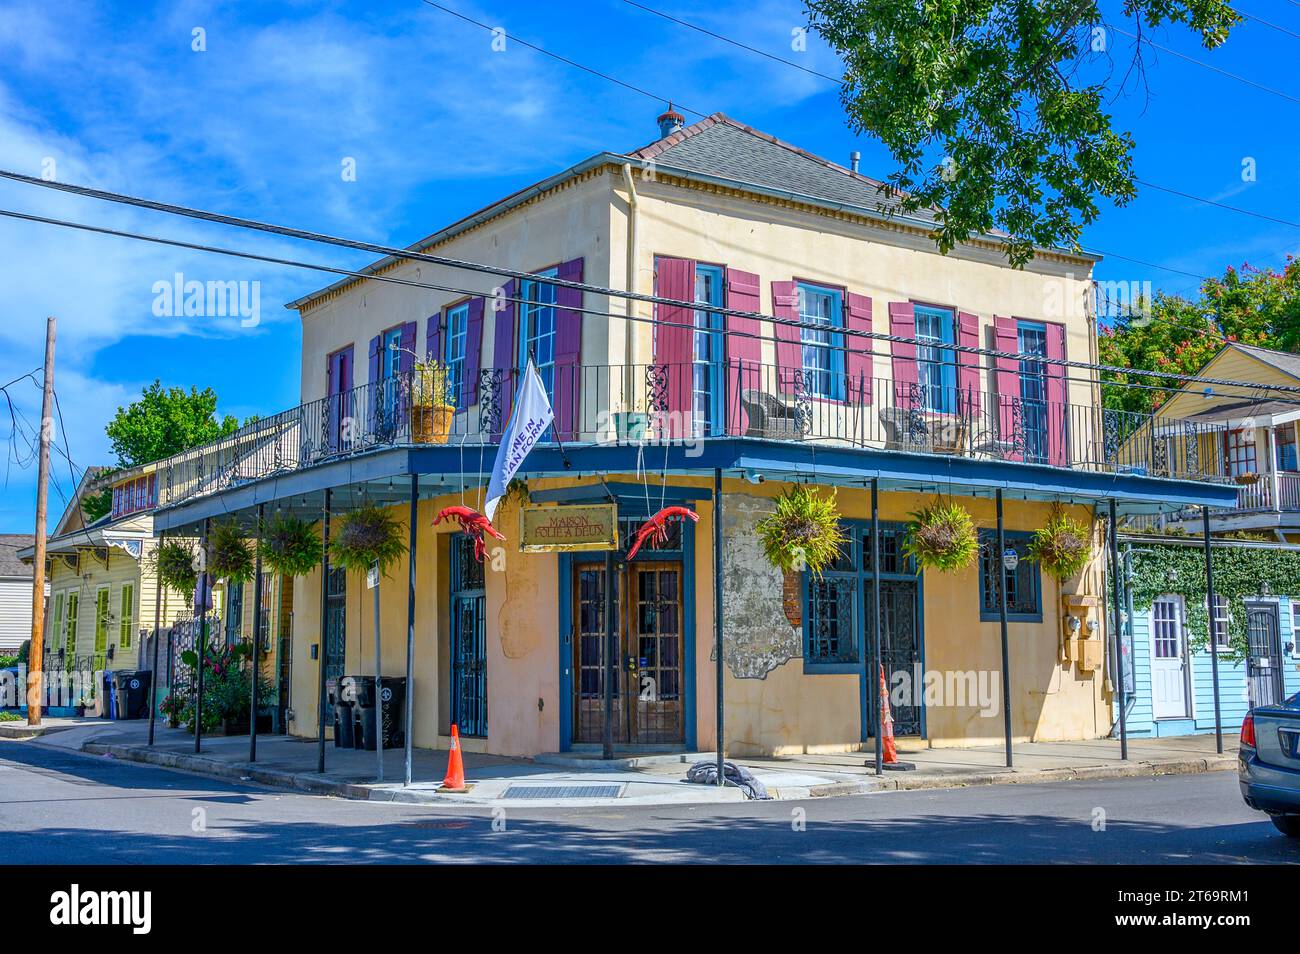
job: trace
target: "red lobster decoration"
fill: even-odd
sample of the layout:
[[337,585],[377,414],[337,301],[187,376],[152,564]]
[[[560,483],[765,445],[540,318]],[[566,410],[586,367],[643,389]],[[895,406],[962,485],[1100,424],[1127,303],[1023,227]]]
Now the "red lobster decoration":
[[485,546],[484,533],[488,534],[497,539],[506,540],[505,536],[494,528],[487,517],[470,508],[462,506],[451,506],[440,511],[432,522],[435,527],[445,519],[454,519],[459,523],[461,530],[474,539],[474,555],[478,562],[484,562],[485,554]]
[[648,538],[661,545],[668,542],[667,529],[669,523],[673,521],[679,522],[687,518],[694,522],[698,522],[699,516],[688,508],[680,506],[671,506],[662,509],[646,521],[637,532],[634,541],[627,554],[626,559],[631,560]]

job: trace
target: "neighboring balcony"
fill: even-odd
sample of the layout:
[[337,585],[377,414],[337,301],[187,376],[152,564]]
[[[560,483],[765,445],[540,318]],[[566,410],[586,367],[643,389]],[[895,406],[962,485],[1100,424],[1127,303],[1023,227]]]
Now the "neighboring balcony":
[[[629,446],[629,467],[636,467],[636,448],[737,438],[948,457],[1084,471],[1201,480],[1214,476],[1200,447],[1212,429],[1192,421],[1179,424],[1178,440],[1152,439],[1152,416],[1021,396],[854,376],[828,370],[805,370],[735,361],[723,363],[551,366],[540,369],[555,412],[555,422],[541,440],[545,444]],[[456,406],[427,407],[414,399],[410,372],[303,404],[254,422],[216,443],[171,457],[157,465],[160,507],[255,481],[387,448],[438,445],[487,450],[498,443],[509,418],[519,372],[486,368],[459,389]]]

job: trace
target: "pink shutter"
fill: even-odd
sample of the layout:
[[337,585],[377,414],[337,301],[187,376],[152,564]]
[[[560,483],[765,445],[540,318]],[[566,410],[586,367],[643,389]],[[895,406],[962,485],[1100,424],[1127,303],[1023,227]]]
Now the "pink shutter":
[[[1021,399],[1020,364],[1018,357],[997,357],[995,361],[995,387],[999,408],[999,437],[1002,442],[1011,442],[1015,437],[1016,410]],[[995,341],[994,350],[1010,354],[1019,354],[1019,345],[1017,323],[1015,319],[994,316]],[[1006,455],[1008,459],[1019,460],[1024,458],[1020,449]]]
[[[957,352],[958,372],[958,384],[961,411],[977,415],[981,406],[980,389],[980,355],[968,352]],[[957,316],[957,344],[962,347],[978,348],[980,345],[979,316],[973,313],[959,312]]]
[[485,306],[484,298],[474,298],[469,301],[465,337],[465,349],[461,387],[458,404],[461,409],[467,408],[472,404],[478,403]]
[[[762,329],[760,319],[728,315],[725,320],[726,334],[727,379],[725,384],[727,431],[728,435],[744,435],[748,427],[748,418],[741,402],[744,390],[760,390],[762,371],[761,339]],[[726,272],[726,307],[731,310],[761,313],[760,277],[756,274],[728,268]]]
[[[1049,463],[1055,466],[1069,466],[1068,409],[1064,366],[1049,364],[1046,369],[1046,425],[1048,429],[1048,453]],[[1066,356],[1065,345],[1065,326],[1060,324],[1046,323],[1046,357],[1050,360],[1064,360]]]
[[[583,291],[559,286],[555,295],[557,301],[554,370],[555,430],[560,441],[572,441],[581,430],[580,426],[582,314]],[[579,258],[559,264],[556,277],[564,281],[583,282],[583,259]]]
[[[788,324],[776,323],[775,328],[778,384],[780,390],[786,392],[799,390],[798,381],[803,369],[801,337],[799,328]],[[798,322],[799,315],[797,282],[791,281],[775,281],[771,284],[773,300],[773,313],[776,318]]]
[[494,369],[500,372],[497,400],[500,411],[500,421],[493,434],[497,436],[503,433],[512,409],[516,375],[514,371],[516,363],[516,319],[517,307],[513,299],[518,296],[519,282],[511,278],[504,287],[504,298],[501,309],[495,313],[494,343]]
[[436,312],[427,319],[426,326],[426,359],[441,362],[445,362],[445,353],[443,341],[442,312]]
[[914,306],[912,302],[891,302],[889,306],[890,334],[909,339],[905,342],[891,341],[891,360],[895,407],[909,406],[911,385],[916,385],[919,381],[916,359],[916,347],[914,341],[916,333]]
[[[692,411],[692,366],[694,358],[694,308],[660,303],[655,306],[656,321],[654,327],[654,361],[660,373],[667,376],[667,419],[654,422],[658,434],[668,437],[683,437],[694,432],[690,423]],[[660,297],[693,303],[695,295],[695,261],[660,256],[656,257],[655,294]]]
[[[845,336],[847,392],[850,401],[868,404],[872,401],[873,385],[873,339],[850,334]],[[872,333],[872,298],[850,292],[846,298],[845,331]]]

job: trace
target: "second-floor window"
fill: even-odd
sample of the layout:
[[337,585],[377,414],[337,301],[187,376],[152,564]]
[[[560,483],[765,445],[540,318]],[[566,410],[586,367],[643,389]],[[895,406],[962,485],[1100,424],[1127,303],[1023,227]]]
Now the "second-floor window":
[[1230,430],[1225,436],[1225,460],[1228,476],[1234,476],[1257,473],[1257,456],[1254,429]]
[[156,474],[150,474],[113,486],[112,514],[113,518],[148,509],[156,503]]
[[819,329],[801,328],[800,333],[804,387],[809,395],[830,399],[843,399],[843,336],[839,331],[844,326],[842,294],[837,290],[799,282],[798,299],[801,321],[818,325]]
[[[526,280],[522,284],[520,297],[526,302],[521,306],[520,331],[519,337],[520,349],[518,365],[522,370],[531,356],[549,395],[554,398],[554,374],[556,319],[556,287],[548,283]],[[558,273],[555,268],[537,274],[551,278]]]
[[694,302],[703,307],[694,310],[694,323],[692,377],[692,407],[693,429],[695,436],[707,436],[716,431],[721,418],[720,405],[722,391],[720,379],[724,357],[722,314],[711,309],[721,307],[723,303],[723,269],[718,266],[696,264]]
[[1300,469],[1300,462],[1297,458],[1297,448],[1295,428],[1293,424],[1284,424],[1277,432],[1277,466],[1278,470],[1293,471]]
[[381,368],[381,377],[386,378],[395,378],[400,371],[402,354],[401,347],[402,328],[400,326],[383,333],[383,352]]
[[464,372],[466,337],[469,307],[467,302],[447,310],[444,359],[448,370],[448,382],[451,392],[455,397],[455,402],[459,406]]
[[954,316],[951,310],[917,304],[915,312],[916,337],[920,343],[916,349],[918,382],[924,409],[936,413],[952,413],[955,409],[957,374],[956,354],[952,347],[955,343],[955,327]]

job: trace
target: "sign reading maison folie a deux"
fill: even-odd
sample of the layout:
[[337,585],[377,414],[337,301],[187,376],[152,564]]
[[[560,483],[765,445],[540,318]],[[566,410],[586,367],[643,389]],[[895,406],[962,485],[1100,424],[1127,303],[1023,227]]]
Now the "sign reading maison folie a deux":
[[521,513],[520,549],[526,552],[610,550],[617,548],[617,508],[614,503],[604,504],[545,506],[525,506]]

